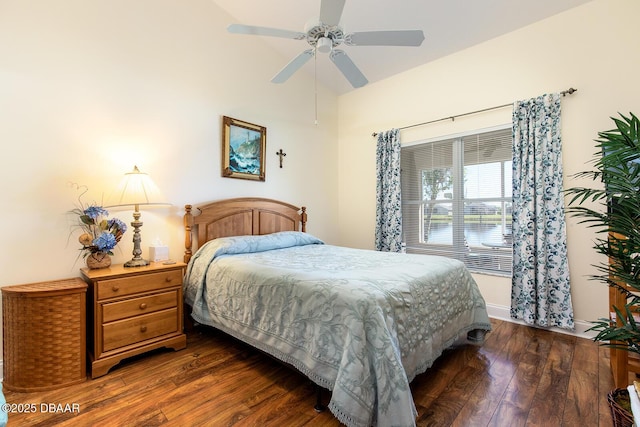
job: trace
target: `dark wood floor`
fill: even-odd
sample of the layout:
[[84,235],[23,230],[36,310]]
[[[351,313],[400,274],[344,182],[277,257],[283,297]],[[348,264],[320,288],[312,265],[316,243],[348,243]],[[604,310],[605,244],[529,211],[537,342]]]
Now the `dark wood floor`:
[[[314,411],[315,395],[313,385],[301,375],[258,352],[218,332],[204,327],[188,334],[188,348],[178,352],[161,350],[123,362],[106,376],[77,385],[46,392],[24,393],[4,392],[8,403],[61,404],[79,404],[79,413],[60,413],[10,414],[8,426],[94,426],[99,425],[146,426],[165,425],[188,426],[335,426],[340,425],[328,410],[319,414]],[[412,382],[412,391],[419,414],[418,426],[612,426],[612,420],[606,398],[608,392],[614,388],[609,366],[608,351],[589,340],[527,327],[492,319],[494,329],[481,347],[466,346],[446,351],[433,367]]]

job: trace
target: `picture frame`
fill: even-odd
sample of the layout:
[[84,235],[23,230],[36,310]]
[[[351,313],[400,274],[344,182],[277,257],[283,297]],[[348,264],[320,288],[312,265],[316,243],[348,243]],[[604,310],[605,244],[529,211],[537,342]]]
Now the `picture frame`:
[[236,178],[260,181],[265,181],[266,127],[225,116],[223,116],[222,145],[222,177]]

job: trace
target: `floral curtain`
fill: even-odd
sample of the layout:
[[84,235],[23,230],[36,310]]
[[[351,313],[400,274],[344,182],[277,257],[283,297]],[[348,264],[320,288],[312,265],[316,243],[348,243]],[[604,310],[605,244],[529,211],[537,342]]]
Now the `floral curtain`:
[[570,290],[569,269],[567,257],[565,216],[564,212],[560,106],[560,94],[551,94],[515,103],[513,115],[513,267],[511,302],[511,318],[523,320],[527,323],[545,327],[554,326],[567,329],[574,329],[574,321]]
[[376,156],[377,187],[375,245],[376,250],[391,252],[402,252],[402,226],[400,172],[400,157],[401,147],[398,128],[378,133]]

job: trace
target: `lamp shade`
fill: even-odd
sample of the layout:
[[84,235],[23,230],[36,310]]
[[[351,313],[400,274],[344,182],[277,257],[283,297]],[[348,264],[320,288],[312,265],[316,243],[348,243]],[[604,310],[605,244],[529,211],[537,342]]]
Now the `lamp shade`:
[[111,195],[107,201],[107,207],[111,208],[116,207],[147,205],[169,205],[164,197],[149,175],[140,171],[137,166],[134,166],[134,170],[125,174],[115,192]]

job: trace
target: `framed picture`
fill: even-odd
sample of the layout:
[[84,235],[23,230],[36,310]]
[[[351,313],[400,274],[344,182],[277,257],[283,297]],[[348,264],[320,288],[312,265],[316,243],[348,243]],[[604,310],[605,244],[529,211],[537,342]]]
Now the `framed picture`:
[[266,139],[266,128],[264,127],[225,116],[223,116],[222,149],[222,176],[227,177],[263,181],[265,181],[265,161]]

